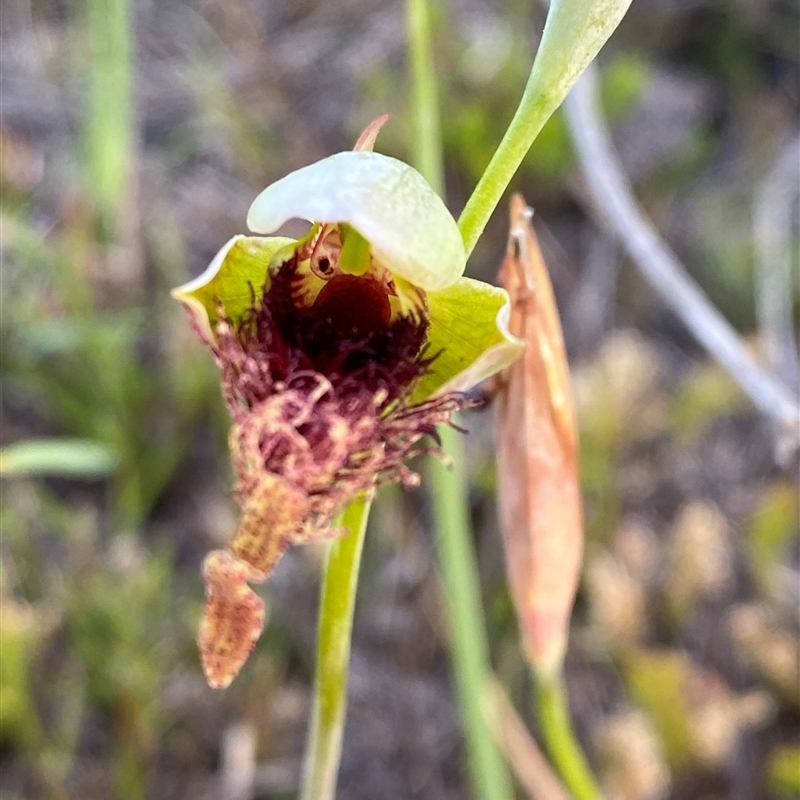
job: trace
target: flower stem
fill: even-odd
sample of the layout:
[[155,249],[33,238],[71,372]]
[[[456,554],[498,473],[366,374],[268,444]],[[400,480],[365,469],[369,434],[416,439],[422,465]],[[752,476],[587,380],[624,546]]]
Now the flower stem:
[[349,532],[329,544],[325,563],[321,594],[317,646],[317,657],[311,725],[306,751],[300,800],[332,800],[335,794],[346,711],[348,670],[353,616],[360,561],[371,500],[362,495],[351,503],[340,516],[336,524]]
[[518,168],[540,131],[555,109],[549,97],[534,89],[534,73],[532,69],[518,108],[502,140],[459,217],[458,222],[468,257],[473,250],[489,219]]
[[463,447],[457,431],[447,428],[440,430],[443,448],[453,457],[453,468],[449,469],[437,461],[430,464],[429,475],[432,485],[434,512],[441,568],[446,598],[456,690],[466,738],[467,760],[476,799],[484,800],[509,800],[514,796],[508,771],[482,712],[481,700],[491,673],[488,644],[480,593],[480,585],[469,517],[469,501],[463,465],[464,461]]
[[626,13],[631,0],[551,0],[537,53],[519,106],[497,150],[461,214],[459,225],[469,256],[510,181],[541,129],[566,96],[570,88],[600,50]]
[[[446,428],[440,431],[443,449],[453,457],[454,467],[448,470],[438,461],[432,462],[429,467],[441,569],[445,592],[457,696],[465,733],[469,771],[476,798],[483,800],[510,800],[513,796],[511,782],[504,762],[482,712],[481,700],[490,672],[489,650],[481,601],[479,579],[468,512],[469,502],[461,442],[456,431]],[[433,63],[430,29],[430,13],[428,0],[407,0],[406,7],[411,70],[411,90],[415,132],[414,147],[415,165],[439,194],[444,197],[444,173],[436,78]]]
[[407,31],[411,74],[411,109],[414,117],[413,158],[414,165],[440,196],[444,197],[444,176],[442,144],[435,69],[433,64],[430,29],[430,8],[427,0],[406,0]]
[[587,763],[580,745],[577,740],[571,726],[569,709],[561,669],[557,671],[534,671],[534,705],[537,711],[538,721],[547,750],[565,785],[575,800],[602,800],[603,795]]

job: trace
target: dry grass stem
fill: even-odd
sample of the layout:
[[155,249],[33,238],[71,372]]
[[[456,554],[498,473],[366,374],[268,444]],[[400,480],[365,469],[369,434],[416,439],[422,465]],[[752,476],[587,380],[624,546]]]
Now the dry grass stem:
[[778,424],[787,445],[780,450],[796,449],[800,443],[800,401],[784,384],[756,364],[736,332],[689,276],[681,263],[663,241],[637,204],[630,185],[615,155],[609,133],[602,118],[599,106],[596,67],[590,66],[571,92],[564,106],[571,136],[581,162],[588,186],[592,210],[604,227],[622,243],[645,279],[715,360],[729,372],[760,411]]
[[492,678],[486,687],[483,699],[484,711],[489,725],[518,782],[532,800],[569,800],[569,795],[511,703],[501,685]]

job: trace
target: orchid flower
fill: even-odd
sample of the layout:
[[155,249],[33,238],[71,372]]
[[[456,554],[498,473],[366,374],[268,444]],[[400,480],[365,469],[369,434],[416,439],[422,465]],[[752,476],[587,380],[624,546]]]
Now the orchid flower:
[[203,564],[207,601],[198,640],[208,684],[224,688],[235,677],[260,635],[266,614],[264,603],[248,584],[264,581],[288,546],[339,535],[331,521],[356,496],[393,481],[412,487],[420,481],[403,463],[418,453],[436,451],[436,426],[451,423],[452,414],[467,404],[464,391],[508,365],[519,355],[524,344],[508,332],[509,297],[504,290],[463,277],[467,257],[457,225],[440,198],[418,172],[400,161],[371,151],[384,117],[367,128],[353,151],[339,153],[296,171],[266,188],[253,202],[246,221],[253,233],[270,234],[295,217],[312,223],[308,234],[297,240],[276,236],[233,236],[202,275],[172,292],[188,308],[193,326],[215,357],[233,422],[229,440],[241,519],[228,549],[210,552]]

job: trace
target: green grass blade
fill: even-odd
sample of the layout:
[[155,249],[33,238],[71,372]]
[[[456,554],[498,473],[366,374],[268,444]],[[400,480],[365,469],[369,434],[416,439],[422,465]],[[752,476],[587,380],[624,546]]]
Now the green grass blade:
[[72,438],[31,439],[19,442],[0,449],[0,477],[55,476],[84,479],[97,479],[107,477],[116,469],[118,458],[112,449],[105,445],[91,440]]
[[469,771],[476,798],[483,800],[509,800],[514,797],[510,778],[506,766],[482,712],[481,698],[490,675],[490,656],[481,599],[480,585],[469,516],[469,502],[464,464],[463,446],[457,431],[447,428],[441,432],[443,448],[453,457],[454,467],[449,469],[439,462],[432,461],[429,468],[441,569],[444,584],[457,695],[465,733]]
[[[431,463],[429,469],[441,570],[444,583],[457,697],[466,739],[466,754],[471,782],[477,798],[484,800],[511,800],[513,793],[507,769],[483,715],[480,701],[490,670],[489,651],[481,601],[480,585],[472,539],[466,478],[463,469],[463,450],[459,435],[450,428],[441,431],[443,447],[453,458],[455,466],[451,471],[438,462]],[[436,79],[433,61],[430,28],[430,10],[427,0],[407,0],[406,6],[411,76],[412,109],[416,134],[414,141],[414,164],[439,194],[444,197],[444,173]]]

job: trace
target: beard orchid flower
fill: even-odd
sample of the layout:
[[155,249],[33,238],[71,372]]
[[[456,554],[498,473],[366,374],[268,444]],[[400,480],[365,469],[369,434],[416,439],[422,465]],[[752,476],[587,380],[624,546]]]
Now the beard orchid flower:
[[337,536],[333,519],[355,496],[394,481],[413,487],[419,480],[403,463],[421,452],[436,451],[436,425],[450,424],[452,414],[467,403],[462,392],[510,364],[524,345],[507,331],[508,297],[504,290],[463,277],[466,257],[458,227],[442,201],[419,173],[400,161],[371,151],[382,118],[365,130],[355,151],[342,152],[291,173],[264,190],[251,205],[246,224],[257,234],[270,234],[294,217],[311,222],[310,232],[299,240],[273,236],[235,236],[222,248],[203,274],[172,292],[188,309],[192,324],[216,360],[232,419],[229,443],[242,519],[227,549],[212,551],[202,565],[207,598],[198,641],[208,684],[225,688],[243,665],[263,628],[266,606],[249,585],[265,580],[289,545]]

